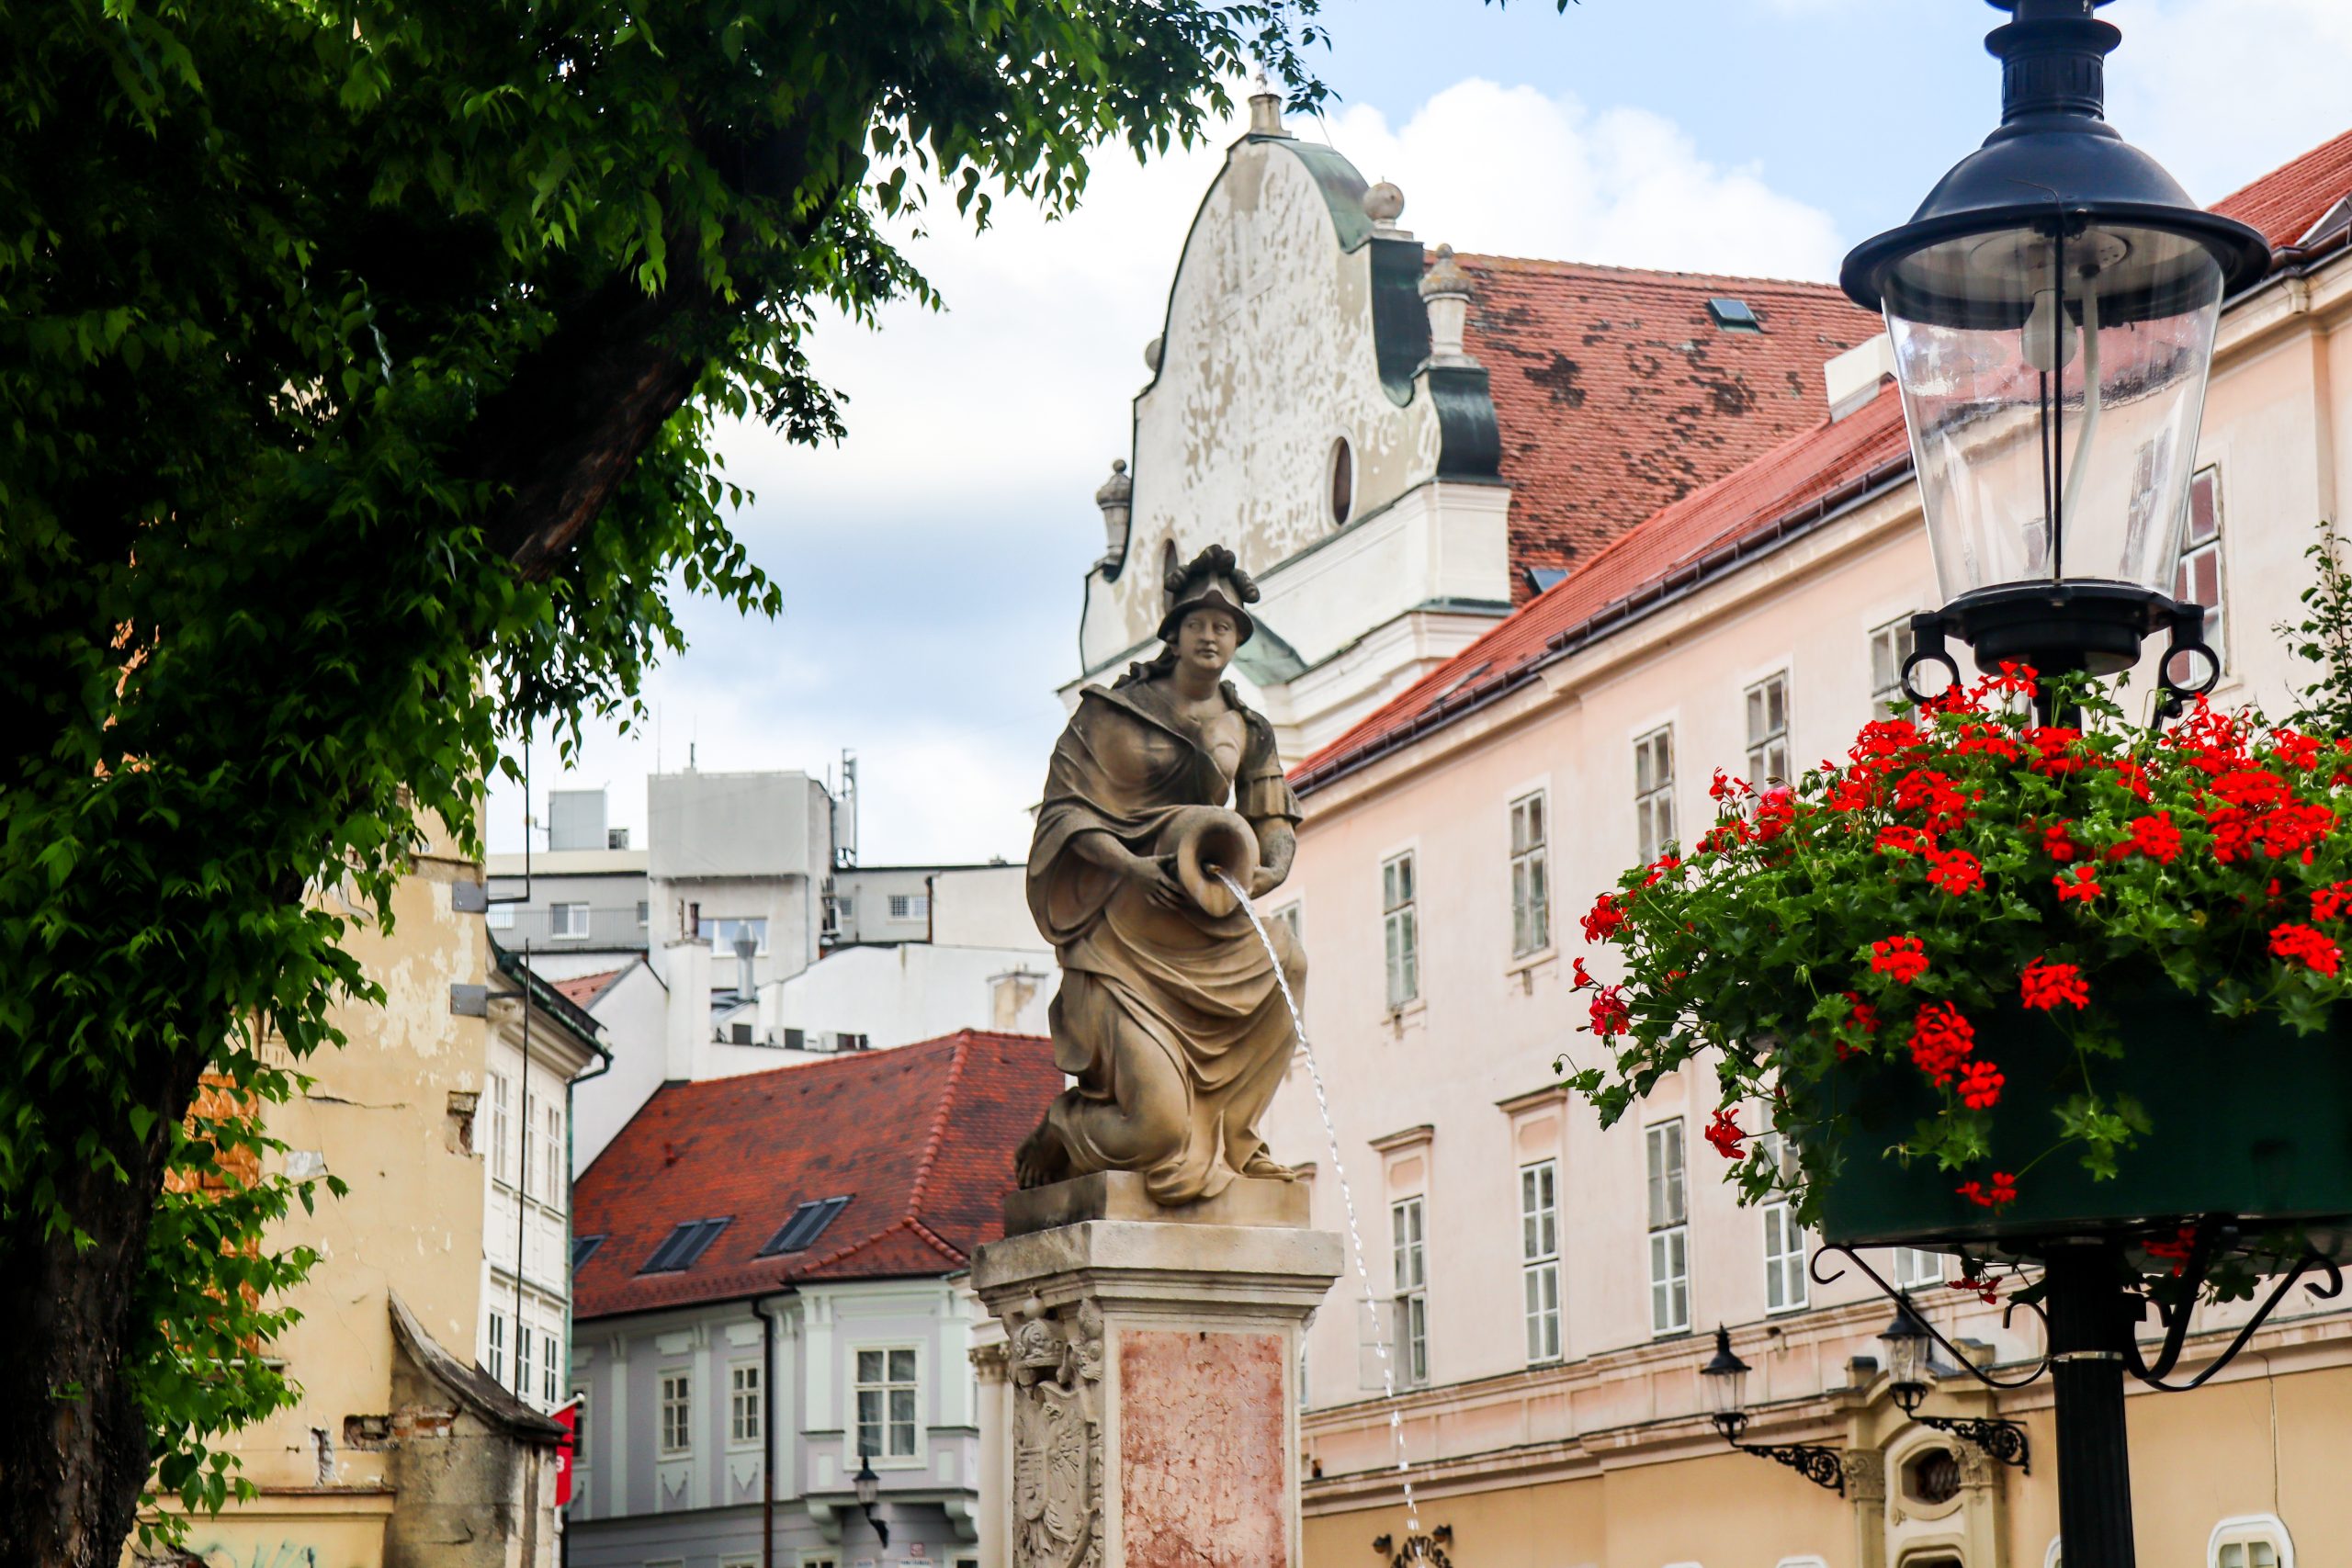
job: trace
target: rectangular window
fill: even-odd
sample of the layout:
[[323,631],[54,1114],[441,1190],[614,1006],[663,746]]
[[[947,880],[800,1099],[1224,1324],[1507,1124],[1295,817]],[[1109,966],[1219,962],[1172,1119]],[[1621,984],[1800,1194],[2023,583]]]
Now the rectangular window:
[[747,931],[752,936],[754,954],[763,956],[768,953],[767,919],[717,919],[706,917],[699,921],[698,935],[711,942],[715,958],[725,958],[734,955],[738,935]]
[[1428,1382],[1425,1235],[1423,1199],[1416,1196],[1392,1203],[1392,1246],[1395,1289],[1394,1349],[1399,1383],[1408,1386],[1421,1386]]
[[911,1459],[917,1456],[917,1399],[916,1352],[910,1348],[861,1349],[855,1353],[856,1444],[858,1452],[880,1459]]
[[1418,998],[1418,938],[1414,856],[1409,851],[1382,863],[1382,879],[1387,1003],[1391,1009],[1398,1008]]
[[552,1099],[542,1107],[541,1119],[543,1133],[543,1180],[537,1195],[544,1203],[559,1210],[563,1207],[567,1179],[562,1101]]
[[732,1365],[729,1373],[729,1442],[735,1444],[756,1444],[761,1441],[763,1433],[763,1392],[761,1365],[754,1361]]
[[502,931],[513,929],[515,923],[515,906],[510,902],[491,903],[486,911],[486,923],[490,929]]
[[636,902],[636,923],[639,929],[646,929],[650,923],[650,901],[640,900]]
[[1562,1353],[1560,1269],[1556,1161],[1548,1160],[1521,1168],[1523,1295],[1527,1359],[1532,1363],[1557,1360]]
[[[2187,515],[2176,575],[2174,598],[2205,606],[2203,639],[2226,669],[2226,650],[2217,469],[2209,467],[2193,476],[2187,499]],[[2178,683],[2196,684],[2206,672],[2200,663],[2184,658],[2176,660],[2168,672]]]
[[1747,781],[1760,790],[1769,783],[1790,783],[1788,681],[1784,671],[1747,688],[1745,693]]
[[1890,1280],[1899,1288],[1918,1288],[1938,1286],[1944,1282],[1945,1275],[1943,1255],[1935,1252],[1909,1247],[1892,1248]]
[[551,939],[585,939],[589,933],[589,905],[584,902],[550,903],[549,909],[549,935]]
[[563,1345],[560,1335],[551,1330],[541,1334],[541,1400],[548,1407],[552,1408],[559,1403],[560,1364]]
[[1807,1301],[1804,1236],[1795,1222],[1791,1203],[1783,1199],[1762,1205],[1768,1312],[1785,1312],[1804,1307]]
[[515,1374],[512,1389],[519,1395],[527,1397],[532,1370],[534,1340],[533,1331],[530,1325],[518,1320],[515,1361]]
[[692,1444],[692,1406],[691,1371],[683,1369],[662,1373],[660,1378],[659,1423],[660,1452],[666,1457],[673,1457],[689,1453]]
[[1871,718],[1883,720],[1893,716],[1895,704],[1908,702],[1902,689],[1902,668],[1915,649],[1914,636],[1908,615],[1872,629],[1870,634],[1870,666],[1871,683]]
[[1513,955],[1518,958],[1549,946],[1545,793],[1537,791],[1512,802],[1510,808],[1510,874],[1513,917]]
[[1298,901],[1294,901],[1272,912],[1272,921],[1287,927],[1292,937],[1303,946],[1303,904]]
[[888,917],[895,920],[918,919],[928,919],[928,895],[894,895],[888,896]]
[[502,1074],[493,1071],[489,1075],[491,1103],[489,1156],[492,1177],[499,1183],[511,1185],[515,1173],[515,1163],[510,1153],[513,1144],[514,1127],[513,1090],[509,1080]]
[[1635,808],[1638,859],[1645,863],[1657,861],[1676,836],[1673,794],[1673,752],[1670,725],[1646,735],[1635,742]]
[[493,1382],[505,1386],[505,1355],[507,1333],[506,1318],[501,1314],[493,1310],[489,1315],[487,1340],[487,1362],[484,1369]]
[[1682,1123],[1679,1120],[1655,1124],[1645,1129],[1649,1233],[1648,1259],[1654,1334],[1686,1332],[1690,1325],[1690,1276]]

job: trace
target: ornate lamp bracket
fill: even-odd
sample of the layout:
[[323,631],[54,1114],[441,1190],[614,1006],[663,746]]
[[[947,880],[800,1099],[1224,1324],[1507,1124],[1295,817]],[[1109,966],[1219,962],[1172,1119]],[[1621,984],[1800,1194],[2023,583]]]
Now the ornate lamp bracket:
[[1942,1416],[1913,1413],[1910,1417],[1918,1424],[1952,1436],[1977,1448],[1989,1458],[2030,1474],[2030,1444],[2025,1428],[2016,1422],[1998,1418],[1968,1418]]
[[1719,1414],[1712,1417],[1732,1448],[1738,1451],[1768,1459],[1792,1469],[1809,1482],[1844,1496],[1846,1487],[1845,1456],[1842,1450],[1816,1445],[1794,1444],[1744,1444],[1738,1439],[1749,1418],[1743,1413]]

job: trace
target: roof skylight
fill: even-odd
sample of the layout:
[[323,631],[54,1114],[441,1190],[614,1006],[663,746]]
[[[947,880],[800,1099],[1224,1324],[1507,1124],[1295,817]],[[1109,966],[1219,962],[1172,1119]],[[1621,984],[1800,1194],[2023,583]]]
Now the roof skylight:
[[681,1271],[691,1267],[731,1222],[732,1216],[685,1222],[674,1228],[639,1270],[639,1274]]
[[1707,309],[1711,319],[1719,329],[1727,332],[1762,333],[1763,329],[1760,320],[1747,302],[1736,298],[1717,297],[1707,299]]
[[578,1235],[573,1238],[571,1267],[576,1272],[598,1249],[606,1238],[604,1235]]
[[774,1257],[805,1250],[818,1239],[851,1200],[849,1195],[801,1202],[785,1224],[760,1250],[759,1257]]

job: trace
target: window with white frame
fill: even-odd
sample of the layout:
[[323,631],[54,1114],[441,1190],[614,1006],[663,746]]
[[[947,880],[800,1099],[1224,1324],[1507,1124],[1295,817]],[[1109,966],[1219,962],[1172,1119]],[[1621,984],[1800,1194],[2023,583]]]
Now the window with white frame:
[[1939,1286],[1945,1281],[1945,1262],[1943,1255],[1932,1251],[1908,1247],[1892,1248],[1889,1279],[1901,1290]]
[[711,942],[715,956],[725,957],[734,953],[738,937],[747,931],[752,937],[754,954],[763,956],[768,953],[768,920],[764,918],[720,918],[704,917],[699,921],[698,935]]
[[1530,1364],[1557,1360],[1562,1356],[1561,1274],[1556,1160],[1546,1160],[1521,1167],[1523,1307],[1527,1359]]
[[551,1409],[559,1404],[563,1340],[560,1333],[550,1330],[541,1334],[540,1399],[544,1405]]
[[550,939],[585,939],[589,934],[590,919],[589,915],[590,906],[584,902],[561,902],[548,905]]
[[1286,926],[1294,939],[1303,946],[1303,906],[1301,901],[1295,900],[1272,912],[1272,923]]
[[486,1364],[484,1368],[493,1382],[505,1386],[505,1359],[507,1337],[507,1321],[503,1314],[494,1310],[489,1314],[486,1342]]
[[1670,725],[1651,732],[1635,742],[1635,812],[1638,859],[1646,863],[1657,861],[1676,837],[1673,789],[1674,782],[1672,734]]
[[692,1375],[689,1368],[662,1371],[659,1382],[659,1434],[660,1452],[664,1456],[673,1457],[688,1453],[692,1445]]
[[[1804,1235],[1797,1224],[1792,1202],[1783,1195],[1761,1205],[1767,1311],[1775,1313],[1796,1310],[1808,1304]],[[1794,1151],[1783,1135],[1776,1132],[1765,1132],[1756,1136],[1755,1145],[1768,1161],[1778,1166],[1784,1179],[1796,1175]]]
[[1405,1386],[1420,1386],[1429,1381],[1428,1360],[1424,1205],[1419,1196],[1399,1200],[1391,1205],[1395,1325],[1394,1340],[1398,1382]]
[[755,1445],[763,1439],[763,1367],[756,1361],[733,1363],[729,1370],[729,1443],[737,1445]]
[[1648,1266],[1654,1334],[1687,1332],[1690,1322],[1690,1282],[1686,1199],[1683,1127],[1679,1119],[1645,1127],[1648,1213]]
[[1397,1009],[1419,998],[1418,931],[1414,853],[1408,852],[1382,863],[1382,885],[1387,1005]]
[[518,1319],[515,1355],[515,1375],[511,1388],[519,1396],[527,1397],[530,1385],[533,1362],[534,1333],[530,1325]]
[[[2225,670],[2227,657],[2222,592],[2223,585],[2217,469],[2209,467],[2193,476],[2188,495],[2181,550],[2177,568],[2174,598],[2183,602],[2205,606],[2203,639]],[[2177,682],[2191,685],[2202,678],[2204,668],[2185,658],[2175,659],[2168,672]]]
[[514,1162],[510,1156],[514,1134],[513,1085],[503,1074],[493,1071],[489,1074],[490,1101],[490,1133],[488,1155],[492,1179],[511,1186],[514,1174]]
[[2225,1518],[2215,1528],[2209,1541],[2208,1568],[2294,1568],[2294,1554],[2290,1538],[2282,1521],[2275,1514]]
[[855,1352],[855,1443],[858,1453],[884,1460],[906,1460],[917,1457],[919,1390],[916,1350],[910,1348],[860,1349]]
[[1788,679],[1783,671],[1747,688],[1744,694],[1747,745],[1746,757],[1748,781],[1759,789],[1769,783],[1788,783],[1790,776]]
[[1543,950],[1550,943],[1546,840],[1546,793],[1539,790],[1510,803],[1510,873],[1513,920],[1513,957],[1520,957]]
[[1871,630],[1869,654],[1871,686],[1871,717],[1883,720],[1892,716],[1895,704],[1908,702],[1902,686],[1902,669],[1915,649],[1914,634],[1907,615]]
[[562,1100],[550,1097],[541,1108],[542,1152],[543,1179],[537,1195],[544,1203],[558,1210],[563,1207],[567,1184],[567,1166]]
[[888,897],[888,907],[889,918],[897,920],[927,919],[929,911],[929,899],[927,895],[893,894]]

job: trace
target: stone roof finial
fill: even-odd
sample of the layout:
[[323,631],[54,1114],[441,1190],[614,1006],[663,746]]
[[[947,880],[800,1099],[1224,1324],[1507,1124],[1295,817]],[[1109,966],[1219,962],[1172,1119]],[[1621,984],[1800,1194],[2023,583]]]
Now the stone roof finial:
[[1409,237],[1397,228],[1396,220],[1405,208],[1405,196],[1397,186],[1383,178],[1366,190],[1359,202],[1363,210],[1372,221],[1375,234],[1390,237]]
[[1255,74],[1255,90],[1249,99],[1250,118],[1250,135],[1282,137],[1287,136],[1282,118],[1283,97],[1272,89],[1262,68]]
[[1133,490],[1133,483],[1125,458],[1114,458],[1108,479],[1096,491],[1094,500],[1102,512],[1106,539],[1105,564],[1115,566],[1123,560],[1126,543]]
[[1476,290],[1471,276],[1461,267],[1450,244],[1438,245],[1419,286],[1429,316],[1431,344],[1428,365],[1439,367],[1468,367],[1476,363],[1464,350],[1464,333],[1467,309]]

